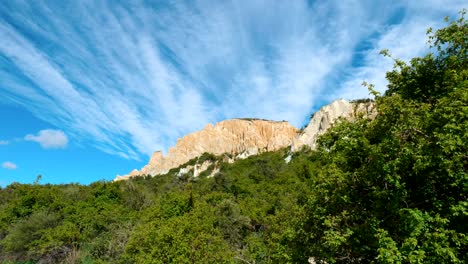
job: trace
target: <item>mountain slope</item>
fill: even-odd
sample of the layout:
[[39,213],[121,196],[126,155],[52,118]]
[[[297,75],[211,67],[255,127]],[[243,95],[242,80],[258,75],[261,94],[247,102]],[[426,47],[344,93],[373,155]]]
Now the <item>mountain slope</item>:
[[[227,154],[231,161],[244,158],[264,152],[273,151],[289,147],[295,152],[304,146],[315,148],[315,142],[319,136],[329,129],[340,117],[349,120],[353,120],[360,114],[371,117],[375,116],[374,105],[371,101],[357,102],[351,102],[341,99],[335,101],[328,105],[323,107],[313,115],[307,127],[301,132],[286,121],[273,121],[254,119],[235,119],[222,121],[214,125],[209,124],[202,130],[187,135],[178,140],[175,146],[169,149],[168,153],[165,157],[161,151],[154,152],[147,165],[140,170],[134,170],[126,176],[117,176],[115,180],[124,180],[132,177],[144,175],[158,175],[166,173],[170,170],[206,153],[217,155]],[[207,168],[211,164],[206,164],[198,168],[198,173]]]

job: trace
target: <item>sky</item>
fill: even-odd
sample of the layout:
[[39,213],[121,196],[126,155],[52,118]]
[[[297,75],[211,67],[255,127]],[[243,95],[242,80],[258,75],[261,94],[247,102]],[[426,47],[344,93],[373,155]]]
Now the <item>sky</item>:
[[364,81],[375,84],[377,90],[383,92],[386,88],[385,72],[392,69],[392,61],[378,53],[387,48],[394,57],[406,60],[427,53],[426,30],[430,27],[439,28],[444,26],[443,17],[455,18],[460,10],[468,6],[461,0],[389,1],[372,0],[366,1],[239,0],[161,1],[51,1],[0,1],[0,187],[14,182],[31,183],[41,174],[41,183],[89,183],[99,180],[112,180],[118,174],[125,174],[133,169],[143,167],[155,150],[167,151],[181,136],[201,129],[207,124],[231,118],[246,117],[288,121],[297,128],[307,124],[310,115],[322,106],[340,98],[353,99],[369,97],[368,90],[360,85]]

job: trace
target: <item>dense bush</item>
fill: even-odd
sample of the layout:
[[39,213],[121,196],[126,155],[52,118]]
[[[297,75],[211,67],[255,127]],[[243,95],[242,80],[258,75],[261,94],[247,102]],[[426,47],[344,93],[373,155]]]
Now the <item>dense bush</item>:
[[321,138],[318,145],[320,169],[315,176],[311,187],[313,195],[309,198],[308,217],[303,227],[305,231],[299,243],[306,241],[305,256],[313,256],[331,263],[371,262],[388,263],[466,263],[468,259],[468,229],[466,224],[468,220],[468,77],[468,23],[462,17],[445,28],[437,31],[430,37],[435,51],[422,58],[415,58],[408,64],[396,59],[394,71],[388,73],[389,87],[385,95],[376,97],[378,116],[372,121],[363,119],[353,123],[342,122]]
[[188,181],[178,176],[175,170],[170,174],[152,178],[136,178],[131,180],[112,183],[97,182],[88,186],[73,185],[41,185],[13,184],[0,191],[0,233],[2,237],[0,250],[1,260],[6,261],[74,262],[139,263],[217,263],[257,259],[266,261],[283,262],[289,259],[289,247],[280,243],[292,237],[295,222],[301,217],[301,209],[308,195],[307,178],[297,178],[308,164],[307,154],[301,154],[290,164],[285,163],[286,150],[273,153],[268,153],[232,164],[223,164],[221,172],[211,178],[192,178]]

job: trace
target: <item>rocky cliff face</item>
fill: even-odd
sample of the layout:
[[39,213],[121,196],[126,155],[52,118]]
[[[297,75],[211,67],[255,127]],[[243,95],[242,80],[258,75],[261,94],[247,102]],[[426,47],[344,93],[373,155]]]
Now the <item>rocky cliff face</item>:
[[350,121],[354,120],[357,116],[362,115],[369,118],[374,118],[376,114],[375,106],[375,102],[351,102],[341,99],[335,101],[328,105],[323,107],[313,115],[309,123],[303,131],[301,131],[294,141],[291,150],[296,151],[300,149],[305,145],[313,149],[316,149],[316,141],[320,135],[321,135],[334,125],[339,118],[343,118]]
[[[130,174],[123,176],[117,176],[116,180],[121,180],[140,175],[157,175],[167,173],[170,169],[178,167],[192,159],[200,156],[205,152],[216,155],[228,153],[233,159],[227,160],[230,162],[267,151],[272,151],[291,146],[291,150],[296,151],[305,146],[315,148],[317,138],[333,125],[341,117],[351,121],[360,114],[371,118],[375,116],[375,105],[371,102],[355,103],[342,100],[337,100],[322,108],[314,114],[306,128],[301,132],[287,122],[281,122],[251,119],[235,119],[223,121],[214,125],[208,124],[203,130],[189,134],[179,139],[174,147],[170,148],[166,156],[159,151],[154,152],[148,164],[140,170],[133,170]],[[184,168],[183,171],[194,169],[195,176],[211,164],[206,163]]]
[[155,175],[167,173],[170,169],[175,168],[201,155],[206,152],[216,155],[227,153],[235,156],[239,155],[243,158],[263,152],[268,151],[274,151],[291,145],[297,133],[297,129],[287,122],[281,122],[251,119],[233,119],[220,122],[215,125],[209,124],[202,130],[185,136],[178,140],[175,146],[169,149],[166,157],[159,151],[155,152],[152,156],[148,164],[139,171],[134,169],[129,175],[123,176],[118,176],[115,180],[120,180],[139,175]]

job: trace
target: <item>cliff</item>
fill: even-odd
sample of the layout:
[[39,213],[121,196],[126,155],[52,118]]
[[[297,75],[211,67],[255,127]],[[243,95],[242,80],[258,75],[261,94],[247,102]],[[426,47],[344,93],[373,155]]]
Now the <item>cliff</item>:
[[118,176],[115,180],[120,180],[139,175],[155,175],[167,173],[170,169],[175,168],[201,155],[206,152],[216,155],[228,153],[234,156],[239,155],[244,158],[248,156],[267,151],[274,151],[291,145],[297,133],[297,129],[287,122],[281,122],[252,119],[233,119],[220,122],[215,125],[208,124],[203,130],[189,134],[179,139],[174,147],[170,148],[165,158],[160,150],[153,154],[148,164],[139,171],[135,170],[126,176]]
[[320,135],[324,133],[336,123],[339,118],[343,118],[352,122],[357,116],[362,115],[369,118],[374,118],[376,114],[375,103],[371,101],[355,102],[351,102],[341,99],[332,102],[332,103],[323,107],[313,115],[309,123],[305,128],[293,141],[292,150],[296,151],[300,149],[305,145],[313,149],[316,149],[316,141]]
[[[339,118],[353,120],[360,114],[371,118],[375,117],[375,104],[371,102],[349,102],[345,100],[337,100],[323,107],[313,115],[309,123],[304,130],[300,132],[286,121],[281,122],[255,119],[235,119],[223,121],[214,125],[209,124],[202,130],[187,135],[178,140],[175,146],[170,148],[166,156],[159,151],[154,152],[148,164],[140,170],[135,170],[124,176],[117,176],[116,180],[122,180],[141,175],[157,175],[167,173],[170,169],[178,167],[199,156],[206,152],[215,155],[230,154],[233,158],[227,161],[232,162],[236,159],[240,159],[266,151],[273,151],[290,146],[292,151],[300,150],[304,146],[315,149],[317,138],[336,123]],[[183,171],[194,169],[194,177],[212,164],[205,163],[186,167]]]

